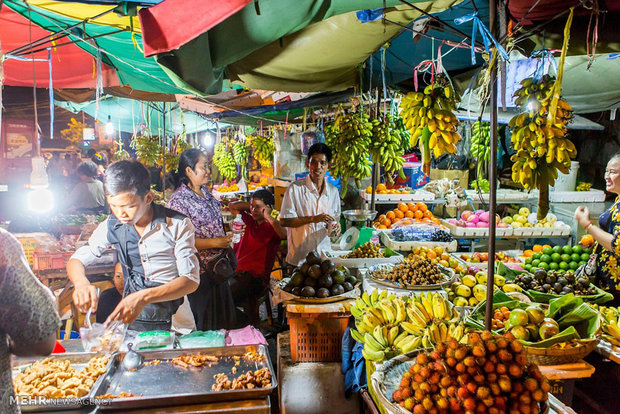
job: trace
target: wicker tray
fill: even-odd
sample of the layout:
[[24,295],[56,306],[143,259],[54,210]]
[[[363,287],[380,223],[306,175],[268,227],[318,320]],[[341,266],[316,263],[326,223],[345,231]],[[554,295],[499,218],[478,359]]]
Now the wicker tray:
[[287,284],[289,279],[285,279],[285,280],[278,282],[277,286],[282,290],[282,296],[284,300],[292,301],[300,303],[313,304],[321,304],[338,302],[347,299],[354,299],[359,297],[361,293],[360,287],[362,283],[358,281],[355,285],[353,289],[340,295],[325,297],[327,298],[312,298],[295,295],[289,292],[285,292],[283,289],[286,284]]
[[[371,384],[376,393],[380,403],[386,412],[393,414],[410,414],[412,413],[392,401],[392,395],[395,390],[399,388],[401,379],[404,372],[409,370],[410,366],[414,363],[415,356],[420,352],[430,350],[428,349],[419,349],[396,357],[382,364],[377,369],[371,376]],[[549,413],[549,407],[547,403],[542,403],[540,413],[545,414]]]
[[581,341],[581,346],[566,349],[558,348],[546,348],[524,347],[527,357],[528,362],[537,364],[538,365],[558,365],[576,362],[584,358],[595,349],[600,339],[593,339]]

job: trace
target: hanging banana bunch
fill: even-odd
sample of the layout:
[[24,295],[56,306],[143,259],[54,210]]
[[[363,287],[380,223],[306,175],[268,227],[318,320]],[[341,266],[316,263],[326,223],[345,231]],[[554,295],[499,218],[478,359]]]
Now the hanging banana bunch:
[[398,115],[393,115],[395,122],[395,130],[399,137],[401,142],[400,146],[405,154],[411,148],[410,139],[411,134],[405,125],[402,117]]
[[276,148],[274,138],[272,133],[267,136],[263,136],[257,133],[255,133],[247,137],[247,141],[251,143],[251,145],[254,149],[254,156],[260,163],[262,168],[271,168],[274,155]]
[[392,115],[381,115],[379,119],[372,119],[372,128],[373,141],[370,147],[371,162],[375,163],[379,163],[383,165],[386,179],[389,183],[393,183],[393,173],[398,172],[401,178],[405,179],[402,167],[404,162],[401,135],[397,129],[395,120]]
[[216,144],[214,148],[213,163],[218,169],[223,177],[227,180],[231,181],[235,179],[237,175],[237,170],[235,161],[232,154],[232,151],[228,149],[227,143],[221,141]]
[[477,121],[472,124],[472,136],[470,149],[471,153],[474,158],[478,159],[478,163],[480,164],[480,161],[489,161],[490,141],[490,128],[489,124],[483,122]]
[[241,140],[240,136],[233,146],[233,158],[235,162],[239,167],[240,173],[242,178],[248,181],[248,176],[247,167],[249,151],[248,148],[247,143]]
[[462,139],[456,130],[459,122],[452,111],[456,110],[456,102],[454,90],[445,76],[440,74],[435,77],[435,82],[425,88],[423,92],[411,92],[404,96],[401,102],[401,114],[407,128],[411,133],[410,142],[412,148],[419,143],[424,162],[424,169],[430,173],[430,150],[436,158],[446,153],[453,154],[457,152],[456,144]]
[[156,165],[161,155],[162,151],[159,137],[155,136],[137,135],[132,138],[130,145],[135,151],[137,159],[143,164],[148,167]]
[[332,161],[330,173],[333,178],[343,178],[343,197],[346,193],[346,182],[349,177],[354,178],[358,189],[361,185],[361,180],[371,175],[371,163],[369,160],[369,149],[372,141],[373,131],[373,125],[368,114],[364,113],[362,109],[358,109],[355,113],[342,114],[337,115],[333,124],[325,128],[326,142],[332,149],[334,154]]
[[512,177],[513,181],[520,183],[528,190],[535,188],[540,189],[538,216],[539,220],[545,219],[548,211],[548,186],[553,186],[558,175],[558,170],[565,174],[569,171],[571,160],[578,154],[574,145],[566,136],[568,132],[566,125],[573,117],[573,110],[566,101],[560,98],[557,102],[555,113],[550,112],[552,90],[556,79],[548,75],[544,75],[540,81],[530,77],[521,81],[521,88],[515,92],[515,103],[521,106],[523,112],[510,120],[509,125],[513,129],[511,140],[514,148],[517,152],[510,158],[513,162],[512,171]]

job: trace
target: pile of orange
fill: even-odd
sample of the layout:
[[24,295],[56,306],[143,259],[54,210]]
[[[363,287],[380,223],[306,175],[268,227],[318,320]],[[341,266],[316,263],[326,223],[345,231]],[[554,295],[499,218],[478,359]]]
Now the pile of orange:
[[410,225],[416,223],[430,223],[439,224],[439,221],[428,208],[426,204],[422,202],[414,203],[405,203],[401,202],[396,209],[387,212],[379,216],[374,222],[374,227],[381,229],[388,229],[392,228],[393,224],[400,222],[400,225]]
[[535,244],[532,249],[525,250],[523,254],[524,257],[532,257],[534,253],[542,253],[543,249],[546,248],[551,248],[551,246],[547,244],[543,245]]
[[[378,184],[375,193],[378,194],[409,194],[411,193],[407,190],[403,188],[387,188],[385,184]],[[372,193],[372,188],[373,187],[369,186],[365,189],[365,193],[370,194]]]

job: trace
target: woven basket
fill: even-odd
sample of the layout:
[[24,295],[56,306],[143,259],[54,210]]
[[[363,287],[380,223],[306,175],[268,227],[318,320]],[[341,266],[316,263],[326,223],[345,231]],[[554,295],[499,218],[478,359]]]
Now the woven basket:
[[579,346],[571,348],[546,348],[524,347],[527,357],[528,362],[537,364],[538,365],[558,365],[576,362],[584,358],[595,349],[598,343],[599,339],[593,339],[591,340],[581,341]]

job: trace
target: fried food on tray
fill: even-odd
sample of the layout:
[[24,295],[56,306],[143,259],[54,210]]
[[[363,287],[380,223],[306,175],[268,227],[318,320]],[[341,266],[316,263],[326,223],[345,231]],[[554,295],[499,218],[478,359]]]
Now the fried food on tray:
[[268,368],[265,367],[255,371],[248,371],[245,373],[230,381],[226,374],[220,373],[215,375],[216,384],[213,384],[212,389],[213,391],[234,390],[243,389],[266,388],[271,386],[271,374]]
[[161,364],[162,361],[158,359],[155,359],[144,363],[144,366],[156,366],[160,364]]
[[34,363],[15,376],[13,381],[16,395],[32,397],[42,397],[50,399],[63,398],[80,398],[88,394],[98,377],[105,372],[109,357],[101,356],[92,358],[86,367],[79,371],[72,367],[69,360],[63,359],[47,358]]
[[195,367],[201,367],[206,365],[210,365],[219,361],[219,358],[215,356],[206,354],[199,353],[197,354],[183,354],[179,356],[172,359],[170,363],[180,366],[184,368]]
[[265,355],[257,352],[258,351],[247,351],[243,356],[244,359],[248,361],[255,362],[261,362],[265,359]]
[[132,393],[127,393],[123,391],[118,394],[120,395],[111,394],[107,394],[99,395],[94,398],[98,399],[106,399],[125,398],[130,398],[135,397],[137,396]]

